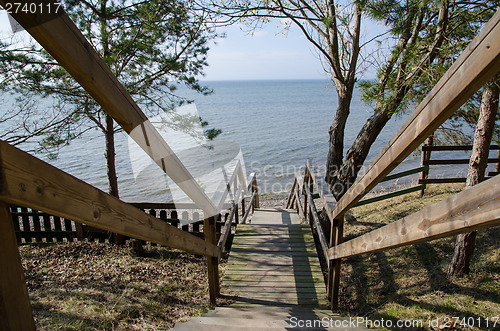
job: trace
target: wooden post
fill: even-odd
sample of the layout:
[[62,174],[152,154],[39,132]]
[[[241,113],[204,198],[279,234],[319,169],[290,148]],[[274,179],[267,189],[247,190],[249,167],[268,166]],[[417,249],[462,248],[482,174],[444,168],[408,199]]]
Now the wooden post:
[[0,330],[35,330],[35,326],[21,262],[12,218],[9,207],[6,203],[0,201],[0,300]]
[[308,199],[310,202],[308,215],[309,219],[308,224],[311,225],[314,223],[314,218],[316,216],[317,218],[317,214],[313,216],[314,211],[315,213],[315,208],[313,195],[313,191],[314,189],[313,184],[314,180],[311,172],[308,166],[309,162],[306,162],[306,165],[305,170],[309,177],[308,184],[308,186],[304,188],[307,189],[309,193],[308,195],[306,192],[306,197],[307,199],[309,194],[311,198],[310,200]]
[[259,199],[258,190],[257,180],[256,175],[253,179],[252,184],[252,191],[255,192],[254,208],[252,211],[253,213],[255,208],[260,208],[260,203]]
[[[498,173],[500,172],[500,162],[497,162],[495,168],[495,172]],[[498,150],[497,151],[497,159],[500,159],[500,149]]]
[[[424,162],[429,160],[431,155],[431,151],[423,151],[422,149],[421,158],[421,166],[425,166]],[[427,139],[424,144],[426,146],[432,146],[433,144],[433,140],[434,136],[432,133]],[[420,177],[422,179],[427,179],[429,174],[429,170],[423,170]],[[420,197],[423,197],[424,193],[425,193],[425,189],[420,190]]]
[[[206,256],[207,260],[207,269],[209,285],[209,289],[210,305],[215,308],[216,305],[216,299],[220,294],[219,274],[218,269],[218,257]],[[217,245],[216,236],[216,224],[217,216],[213,216],[208,218],[204,219],[204,230],[205,240],[209,243]]]
[[235,211],[235,223],[238,224],[239,224],[238,204],[237,203],[234,205]]
[[309,223],[309,219],[308,204],[308,197],[305,191],[305,190],[309,188],[307,186],[308,181],[308,177],[307,168],[304,173],[304,176],[302,188],[304,195],[304,216],[306,223],[310,224]]
[[77,238],[78,241],[83,241],[84,239],[84,237],[83,224],[79,222],[75,222],[75,223]]
[[[334,310],[338,309],[339,293],[340,281],[341,263],[341,259],[337,259],[335,260],[330,260],[329,263],[328,288],[328,296],[330,299],[331,309]],[[344,215],[339,215],[332,223],[332,227],[330,241],[330,247],[332,247],[341,244],[343,241],[343,231]]]
[[244,216],[246,211],[245,208],[245,197],[243,196],[241,203],[241,214],[242,218]]

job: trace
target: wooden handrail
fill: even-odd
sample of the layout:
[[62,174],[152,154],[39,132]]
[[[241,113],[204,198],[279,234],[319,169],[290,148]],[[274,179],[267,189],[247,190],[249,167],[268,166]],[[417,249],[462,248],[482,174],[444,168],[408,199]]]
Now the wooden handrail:
[[234,204],[230,214],[223,227],[221,230],[221,234],[218,242],[218,246],[224,253],[225,249],[224,248],[230,232],[231,232],[231,227],[237,208],[236,209],[236,204]]
[[334,206],[335,208],[336,201],[327,184],[324,180],[324,175],[320,175],[315,173],[313,168],[310,163],[309,159],[306,159],[306,170],[311,178],[312,178],[313,184],[317,191],[321,200],[322,206],[326,210],[328,215],[332,215]]
[[397,221],[329,249],[328,255],[331,260],[349,257],[361,254],[375,252],[381,250],[403,246],[436,239],[461,233],[470,232],[482,228],[494,226],[500,224],[500,176],[496,176],[491,179],[481,183]]
[[[469,164],[470,160],[471,159],[435,159],[433,160],[426,160],[422,161],[423,165],[450,165],[465,164]],[[500,162],[500,158],[488,158],[486,163],[496,163]]]
[[295,190],[295,199],[297,206],[298,213],[301,218],[301,223],[304,223],[305,221],[305,214],[306,216],[304,209],[302,205],[302,203],[299,197],[299,189]]
[[318,213],[313,199],[312,196],[312,192],[310,192],[308,188],[305,188],[305,192],[307,196],[308,202],[308,208],[310,208],[310,212],[312,215],[313,219],[313,223],[315,226],[320,243],[322,250],[322,252],[326,260],[328,260],[328,245],[325,234],[324,233],[318,217]]
[[[245,213],[242,219],[241,223],[245,224],[248,217],[252,208],[248,208]],[[257,193],[255,192],[253,192],[253,193],[250,200],[250,207],[253,204]]]
[[297,184],[297,178],[295,175],[294,178],[291,190],[290,191],[289,195],[287,199],[286,207],[287,209],[292,207],[293,201],[295,199],[295,195],[294,194]]
[[[204,212],[206,216],[216,215],[218,211],[212,202],[159,133],[149,121],[147,117],[142,111],[99,55],[64,11],[61,7],[58,13],[47,13],[47,15],[36,15],[21,11],[16,11],[11,14],[42,47],[53,56],[56,60],[136,142],[153,160]],[[10,1],[0,0],[0,4],[5,8],[7,3],[13,3]],[[18,3],[30,3],[25,0],[19,0]]]
[[231,187],[236,187],[237,185],[237,178],[239,177],[239,173],[242,172],[242,168],[239,159],[231,177],[227,183],[221,182],[221,186],[223,186],[225,190],[221,191],[217,191],[214,195],[212,199],[213,202],[216,207],[217,212],[221,211],[224,205],[226,198],[228,194],[231,190]]
[[0,174],[3,182],[0,188],[0,200],[8,203],[20,205],[32,208],[117,233],[198,254],[219,257],[221,252],[218,247],[149,215],[134,207],[66,173],[39,159],[0,140]]
[[500,12],[497,12],[474,39],[432,90],[411,115],[398,132],[369,166],[365,172],[361,174],[336,205],[330,218],[334,219],[342,215],[353,206],[368,192],[386,176],[415,149],[483,85],[495,75],[500,67]]
[[[443,146],[427,145],[423,145],[422,147],[422,151],[471,151],[473,147],[472,145],[461,145]],[[496,145],[491,145],[489,150],[499,150],[500,146]]]
[[251,190],[253,186],[254,181],[256,180],[256,176],[255,172],[254,172],[250,174],[247,180],[247,184],[246,189],[247,192]]

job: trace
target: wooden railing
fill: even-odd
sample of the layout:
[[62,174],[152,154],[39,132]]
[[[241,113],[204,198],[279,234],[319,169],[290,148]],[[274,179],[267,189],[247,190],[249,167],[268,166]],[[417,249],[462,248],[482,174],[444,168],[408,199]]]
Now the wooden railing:
[[[259,208],[259,201],[257,183],[257,179],[254,172],[249,177],[247,186],[239,185],[235,191],[234,202],[233,202],[229,212],[226,216],[227,218],[222,228],[218,243],[218,247],[223,251],[225,251],[226,243],[233,226],[237,227],[237,224],[245,224],[250,212],[253,214],[255,208]],[[245,205],[245,195],[248,191],[252,193],[248,207],[245,212],[246,203]],[[238,202],[241,201],[241,208],[242,218],[239,222]]]
[[[486,82],[493,78],[500,70],[500,12],[497,12],[474,39],[432,90],[420,104],[392,139],[375,159],[357,179],[338,202],[332,201],[332,195],[327,193],[322,175],[314,174],[310,167],[306,167],[305,179],[312,179],[316,185],[322,204],[331,226],[328,253],[329,266],[328,291],[332,309],[337,309],[338,303],[341,259],[359,254],[417,243],[500,224],[500,177],[496,176],[484,182],[393,223],[343,243],[344,214],[352,208],[372,189],[385,178],[401,162],[408,156]],[[313,195],[310,186],[312,180],[304,180],[300,186],[309,188],[305,193],[309,207],[305,211],[315,212],[308,197]],[[299,193],[304,189],[300,188],[290,195],[300,205]]]
[[[11,330],[34,330],[35,328],[18,250],[14,225],[9,205],[22,206],[119,234],[206,256],[209,282],[210,302],[215,305],[219,290],[218,261],[222,252],[216,240],[216,222],[225,204],[228,192],[234,187],[247,187],[246,178],[239,163],[229,183],[221,183],[222,190],[210,199],[148,119],[93,47],[85,38],[62,8],[57,12],[38,15],[24,11],[11,12],[14,19],[58,62],[152,159],[192,200],[204,213],[203,227],[205,240],[199,238],[140,210],[18,149],[0,141],[0,271],[0,329]],[[13,1],[0,0],[0,5],[5,8]],[[253,195],[253,203],[258,203],[256,185]],[[21,6],[31,3],[25,0],[19,0]]]
[[[464,152],[473,150],[471,145],[455,146],[437,146],[423,145],[421,155],[421,164],[425,166],[436,165],[461,165],[469,164],[469,159],[465,158],[441,159],[431,159],[432,152],[453,151],[460,151]],[[429,178],[430,169],[418,181],[419,184],[432,184],[455,183],[466,183],[466,177],[453,177],[433,178]],[[497,164],[497,169],[500,164],[500,158],[489,158],[487,162]],[[492,145],[489,150],[495,150],[500,151],[500,146]],[[486,177],[498,175],[497,172],[489,172]]]
[[[179,228],[178,211],[172,210],[168,219],[166,209],[160,210],[158,219],[157,210],[164,208],[196,208],[195,204],[164,204],[138,203],[134,206],[109,195],[90,185],[0,140],[0,208],[2,215],[0,231],[0,244],[2,272],[0,279],[1,299],[10,299],[9,306],[0,307],[9,318],[1,321],[11,329],[29,329],[33,326],[30,307],[17,250],[16,229],[15,224],[12,220],[10,205],[22,206],[17,211],[24,227],[31,227],[30,220],[36,230],[37,226],[31,217],[35,216],[33,210],[37,211],[42,210],[41,220],[46,223],[37,225],[50,227],[52,222],[57,233],[61,224],[74,230],[70,220],[108,231],[193,253],[207,256],[210,297],[211,303],[215,305],[215,300],[219,294],[218,262],[221,252],[231,231],[231,224],[234,219],[238,220],[238,204],[242,202],[242,209],[245,209],[244,195],[249,191],[253,193],[247,211],[242,214],[244,222],[254,207],[258,207],[257,179],[253,174],[247,184],[240,166],[236,168],[234,178],[244,178],[226,184],[222,196],[227,197],[227,192],[234,191],[234,198],[230,204],[220,204],[221,208],[230,208],[229,215],[218,241],[216,241],[216,224],[218,216],[205,217],[203,224],[204,240]],[[199,223],[193,223],[192,228],[199,227]],[[41,214],[35,213],[39,221]],[[146,209],[147,213],[138,208]],[[26,208],[32,208],[31,213]]]
[[[64,218],[55,215],[51,215],[35,209],[17,206],[11,206],[11,211],[18,244],[62,242],[64,241],[68,242],[86,240],[104,242],[113,242],[114,238],[110,232],[95,228]],[[166,223],[190,233],[198,237],[203,238],[203,213],[194,203],[129,203],[132,205],[161,220]],[[222,223],[218,220],[216,223],[216,232],[218,237],[220,236]],[[233,204],[225,203],[224,209],[230,209]]]

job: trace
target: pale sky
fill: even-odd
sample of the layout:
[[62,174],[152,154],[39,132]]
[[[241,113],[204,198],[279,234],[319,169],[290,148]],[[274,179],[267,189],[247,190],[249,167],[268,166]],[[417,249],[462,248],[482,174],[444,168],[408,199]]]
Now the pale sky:
[[209,67],[205,69],[206,75],[205,80],[244,80],[267,79],[320,79],[326,77],[316,52],[297,27],[293,27],[285,36],[277,23],[271,23],[250,35],[238,26],[233,26],[222,30],[226,33],[226,38],[218,39],[217,44],[211,46],[208,58]]
[[[326,79],[327,77],[316,52],[312,45],[307,41],[300,30],[293,25],[285,36],[279,22],[271,22],[251,35],[244,31],[238,25],[225,28],[221,31],[226,33],[226,38],[218,39],[216,45],[211,45],[208,57],[209,66],[204,69],[206,76],[200,79],[205,80],[242,80],[273,79]],[[6,13],[3,9],[0,13],[0,36],[12,31]],[[381,28],[368,23],[365,32],[373,33]],[[19,32],[23,35],[27,32]]]

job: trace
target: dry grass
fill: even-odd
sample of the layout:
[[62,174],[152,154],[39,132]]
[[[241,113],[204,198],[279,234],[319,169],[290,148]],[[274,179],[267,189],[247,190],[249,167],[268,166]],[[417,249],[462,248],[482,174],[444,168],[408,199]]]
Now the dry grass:
[[20,247],[31,302],[38,329],[49,330],[147,330],[170,329],[177,321],[183,321],[208,310],[208,288],[205,258],[170,249],[148,246],[140,257],[129,248],[114,245],[83,242],[43,246],[27,245]]
[[[344,314],[365,316],[373,320],[380,319],[423,320],[424,329],[436,329],[429,326],[428,321],[438,318],[441,328],[446,317],[474,318],[476,327],[479,320],[500,315],[500,245],[498,239],[500,235],[500,227],[479,231],[470,275],[461,279],[449,279],[446,273],[453,251],[454,238],[448,238],[346,259],[342,273],[341,303]],[[417,193],[407,195],[353,209],[346,221],[346,240],[399,219],[424,207],[435,203],[464,188],[462,184],[454,186],[431,186],[424,198],[419,198]],[[465,326],[456,326],[454,330],[473,329],[470,322]],[[496,328],[500,330],[500,320]]]

